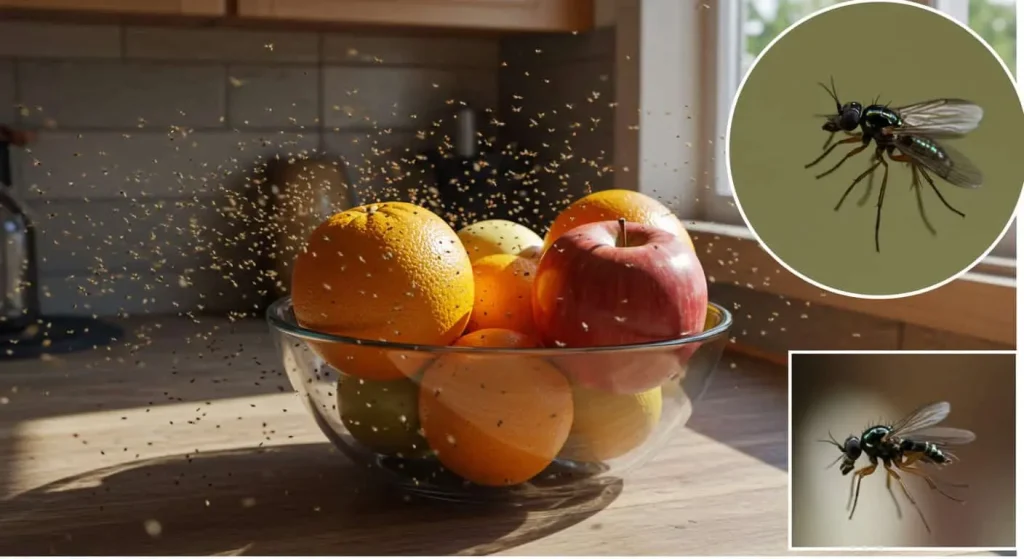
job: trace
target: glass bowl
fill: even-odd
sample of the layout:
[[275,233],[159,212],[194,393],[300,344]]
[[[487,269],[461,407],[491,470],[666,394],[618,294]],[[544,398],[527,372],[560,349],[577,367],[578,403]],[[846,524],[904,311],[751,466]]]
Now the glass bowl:
[[[650,460],[666,444],[676,428],[688,420],[724,350],[732,320],[728,310],[710,303],[703,333],[670,341],[625,346],[580,348],[505,348],[413,345],[347,338],[300,327],[295,318],[290,297],[283,297],[268,307],[267,319],[290,382],[327,438],[351,459],[413,494],[458,501],[519,503],[544,498],[569,499],[582,490],[624,482],[628,473]],[[349,373],[339,355],[387,360],[406,375],[396,380],[364,380]],[[644,379],[644,385],[623,390],[614,378]]]

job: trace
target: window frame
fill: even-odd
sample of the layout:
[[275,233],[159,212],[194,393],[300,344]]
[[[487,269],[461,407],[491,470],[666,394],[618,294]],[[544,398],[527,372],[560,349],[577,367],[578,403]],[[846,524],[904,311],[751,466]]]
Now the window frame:
[[[740,68],[744,51],[742,27],[744,19],[744,0],[718,0],[714,6],[714,38],[710,43],[716,51],[711,71],[713,71],[715,115],[711,126],[714,140],[710,155],[712,159],[707,166],[714,172],[712,195],[705,197],[699,211],[699,218],[708,222],[746,226],[734,200],[725,154],[725,137],[731,108],[743,79]],[[967,25],[969,20],[969,0],[909,0],[934,8]],[[1009,227],[988,256],[1004,259],[1016,259],[1016,216]],[[1022,51],[1020,22],[1018,20],[1016,47],[1017,76],[1022,75]]]
[[[722,0],[716,4],[716,64],[715,68],[716,80],[716,102],[714,166],[715,176],[714,193],[719,196],[732,197],[732,188],[730,183],[725,153],[725,138],[731,107],[739,90],[743,77],[741,73],[742,57],[744,53],[742,27],[744,19],[744,0]],[[728,98],[728,103],[721,102]]]

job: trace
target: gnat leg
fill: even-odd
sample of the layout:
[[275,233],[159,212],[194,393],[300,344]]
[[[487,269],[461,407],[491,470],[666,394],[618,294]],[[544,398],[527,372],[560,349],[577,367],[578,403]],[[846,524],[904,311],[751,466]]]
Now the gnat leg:
[[880,252],[880,220],[887,183],[888,172],[889,168],[883,157],[879,153],[879,162],[883,165],[884,169],[882,181],[879,194],[876,213],[875,238],[876,252]]
[[[910,466],[897,464],[896,467],[905,472],[923,478],[930,488],[949,499],[956,502],[963,503],[964,500],[953,497],[942,490],[934,479],[926,473],[920,470],[915,466]],[[966,487],[966,485],[948,484],[955,487]]]
[[887,475],[886,480],[886,488],[892,499],[896,507],[897,514],[897,518],[902,518],[902,514],[900,505],[896,496],[892,489],[891,481],[892,477]]
[[965,214],[951,206],[942,195],[932,179],[924,168],[920,168],[921,173],[929,184],[940,200],[949,210],[963,218]]
[[856,487],[850,512],[849,519],[852,519],[859,499],[859,494],[861,482],[863,478],[873,473],[877,469],[877,464],[872,464],[854,472],[854,478],[856,481]]
[[870,175],[873,176],[873,173],[880,164],[880,162],[875,162],[872,166],[858,176],[851,184],[844,193],[834,208],[834,211],[838,211],[855,186],[864,178]]
[[898,482],[904,494],[915,508],[917,511],[927,531],[931,533],[930,527],[924,515],[919,506],[906,487],[901,477],[893,470],[886,466],[886,473]]
[[[831,153],[834,149],[843,144],[854,143],[862,140],[862,136],[858,133],[842,140],[837,141],[829,147],[817,158],[810,163],[805,165],[805,168],[809,168],[819,163]],[[830,142],[834,134],[828,138]]]

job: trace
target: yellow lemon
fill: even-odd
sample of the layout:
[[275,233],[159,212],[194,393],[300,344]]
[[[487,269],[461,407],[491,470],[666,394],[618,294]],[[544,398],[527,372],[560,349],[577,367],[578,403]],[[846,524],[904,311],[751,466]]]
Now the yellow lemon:
[[617,458],[640,446],[654,432],[661,417],[662,407],[661,386],[636,394],[619,394],[573,386],[574,418],[569,438],[559,455],[562,458],[581,461],[602,461]]
[[497,254],[505,254],[533,258],[538,257],[543,243],[543,239],[527,227],[511,221],[496,219],[477,222],[463,228],[457,234],[473,261],[486,256]]

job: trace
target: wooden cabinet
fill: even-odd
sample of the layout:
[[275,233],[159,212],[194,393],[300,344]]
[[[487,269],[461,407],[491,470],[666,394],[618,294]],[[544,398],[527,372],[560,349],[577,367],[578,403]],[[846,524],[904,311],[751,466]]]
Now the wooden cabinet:
[[530,31],[583,31],[592,27],[594,20],[594,0],[237,0],[238,17],[245,19],[268,19],[351,24],[409,26],[445,28],[467,28],[487,30]]
[[0,15],[5,12],[58,19],[93,14],[104,16],[138,16],[149,21],[198,18],[237,23],[252,22],[264,25],[268,23],[342,25],[352,27],[364,26],[421,27],[441,29],[472,29],[488,31],[540,31],[557,32],[586,31],[594,26],[595,0],[0,0]]
[[227,14],[227,0],[0,0],[0,9],[9,8],[32,11],[91,12],[108,14],[184,15],[189,16],[223,16]]

